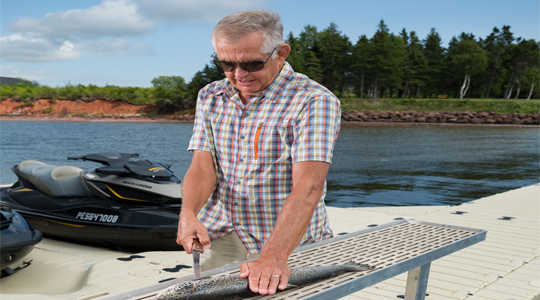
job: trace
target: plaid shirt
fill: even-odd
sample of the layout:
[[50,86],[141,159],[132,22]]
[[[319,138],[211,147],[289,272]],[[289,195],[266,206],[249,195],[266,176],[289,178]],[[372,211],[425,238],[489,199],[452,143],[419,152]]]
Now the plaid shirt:
[[[217,175],[217,185],[215,190],[199,213],[198,217],[208,229],[211,240],[230,232],[235,230],[250,254],[259,252],[272,231],[280,210],[291,191],[292,183],[292,164],[296,162],[309,161],[321,161],[331,163],[334,145],[340,128],[340,108],[339,101],[330,91],[302,74],[296,73],[286,62],[280,73],[265,90],[250,98],[247,104],[243,104],[236,90],[227,79],[211,83],[202,89],[199,94],[193,131],[188,150],[200,150],[212,153]],[[325,182],[324,192],[302,239],[302,243],[311,242],[332,237],[324,202],[327,187]]]

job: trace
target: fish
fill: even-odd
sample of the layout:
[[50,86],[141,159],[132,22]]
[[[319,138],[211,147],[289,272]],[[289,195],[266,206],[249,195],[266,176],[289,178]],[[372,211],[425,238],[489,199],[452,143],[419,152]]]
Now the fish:
[[[241,295],[242,297],[258,295],[250,290],[247,278],[241,278],[237,275],[224,275],[214,277],[182,282],[172,286],[160,292],[155,299],[160,300],[194,300],[217,299],[238,299]],[[353,262],[349,262],[344,264],[302,267],[291,270],[288,287],[295,286],[301,286],[305,284],[336,276],[348,272],[357,272],[371,270],[375,268],[368,265]]]

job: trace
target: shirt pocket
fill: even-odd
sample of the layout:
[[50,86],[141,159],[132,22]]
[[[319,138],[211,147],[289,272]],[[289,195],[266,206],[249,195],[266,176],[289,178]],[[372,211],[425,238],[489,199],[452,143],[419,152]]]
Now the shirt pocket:
[[257,164],[270,164],[278,162],[282,162],[290,160],[291,155],[290,151],[293,139],[293,128],[288,124],[280,124],[268,122],[260,122],[256,128],[253,138],[253,158]]

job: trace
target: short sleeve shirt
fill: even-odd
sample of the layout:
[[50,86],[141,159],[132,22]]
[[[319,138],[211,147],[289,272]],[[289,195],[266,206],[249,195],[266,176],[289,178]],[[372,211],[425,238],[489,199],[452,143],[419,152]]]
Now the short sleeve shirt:
[[[263,91],[249,99],[246,104],[242,103],[237,91],[227,79],[211,83],[199,91],[192,137],[187,150],[200,150],[212,153],[217,176],[217,185],[213,193],[199,213],[198,217],[208,230],[212,240],[235,230],[250,254],[259,252],[272,231],[280,211],[292,188],[292,167],[294,163],[306,161],[319,161],[331,163],[335,141],[339,132],[341,114],[339,100],[326,88],[302,74],[294,72],[289,64],[285,63],[281,71],[271,84]],[[312,242],[332,237],[324,201],[326,186],[325,182],[324,191],[303,237],[301,243]]]

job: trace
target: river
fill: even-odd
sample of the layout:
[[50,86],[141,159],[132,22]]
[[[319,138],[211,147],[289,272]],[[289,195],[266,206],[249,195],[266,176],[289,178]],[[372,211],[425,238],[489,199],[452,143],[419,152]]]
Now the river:
[[[334,153],[334,160],[328,176],[327,204],[341,207],[395,205],[427,205],[458,204],[523,186],[538,183],[540,179],[540,132],[539,128],[468,126],[407,126],[343,126]],[[137,152],[144,158],[160,161],[171,165],[176,174],[182,177],[190,163],[191,155],[186,149],[193,125],[184,123],[88,122],[30,121],[5,121],[0,121],[0,183],[12,183],[17,179],[10,169],[16,163],[26,159],[40,160],[52,164],[70,164],[92,169],[96,164],[88,162],[66,161],[66,156],[97,152]]]

